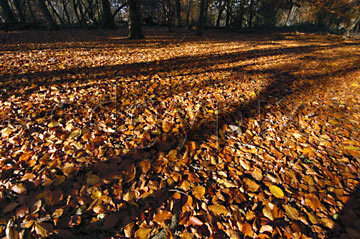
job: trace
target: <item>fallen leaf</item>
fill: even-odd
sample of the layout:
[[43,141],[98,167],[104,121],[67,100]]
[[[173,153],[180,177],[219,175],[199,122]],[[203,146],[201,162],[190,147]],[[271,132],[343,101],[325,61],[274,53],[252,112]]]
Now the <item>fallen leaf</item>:
[[135,233],[135,238],[140,239],[145,239],[150,238],[150,235],[153,229],[152,228],[144,227],[140,227]]
[[289,205],[283,205],[284,208],[286,212],[286,215],[290,218],[294,220],[298,220],[298,219],[300,215],[297,209]]
[[281,188],[278,188],[280,187],[274,185],[270,185],[269,188],[270,192],[277,198],[281,199],[284,198],[284,193]]
[[204,198],[205,192],[205,188],[202,186],[195,186],[193,191],[193,195],[196,199],[201,200],[202,200],[203,196]]
[[217,204],[213,204],[215,205],[209,205],[208,208],[215,216],[219,216],[221,215],[226,216],[230,214],[230,213],[224,206]]
[[170,218],[171,220],[172,214],[172,213],[168,211],[163,210],[159,210],[155,215],[153,219],[153,221],[161,225],[165,225],[165,221],[169,220]]
[[243,182],[244,182],[246,189],[252,192],[257,192],[260,186],[260,185],[255,182],[255,181],[248,178],[244,178]]

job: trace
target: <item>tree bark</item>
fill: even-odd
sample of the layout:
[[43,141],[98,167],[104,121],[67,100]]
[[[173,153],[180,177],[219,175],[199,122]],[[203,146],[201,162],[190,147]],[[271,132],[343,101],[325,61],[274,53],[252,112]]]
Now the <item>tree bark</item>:
[[190,12],[191,8],[191,1],[193,0],[188,0],[187,12],[186,17],[186,24],[187,28],[191,27],[189,25]]
[[0,0],[0,5],[2,8],[3,15],[6,23],[16,23],[16,19],[14,14],[9,5],[8,0]]
[[231,10],[231,5],[230,0],[227,0],[226,7],[226,19],[225,24],[226,28],[229,28],[230,24],[231,11],[232,9]]
[[203,28],[206,28],[207,24],[208,13],[209,1],[210,0],[205,0],[205,4],[204,17]]
[[219,27],[221,18],[222,16],[222,14],[225,8],[226,4],[225,1],[223,5],[222,6],[222,2],[218,3],[220,4],[219,7],[219,11],[216,22],[216,27]]
[[23,13],[23,10],[19,1],[20,0],[15,0],[13,1],[17,12],[19,16],[20,20],[21,23],[25,23],[25,17]]
[[166,0],[166,14],[168,30],[169,32],[173,32],[172,25],[173,27],[173,12],[170,0]]
[[180,0],[175,0],[176,8],[176,25],[179,29],[181,26],[181,5]]
[[238,17],[236,22],[238,30],[239,29],[243,28],[242,27],[242,25],[244,17],[244,4],[243,6],[244,2],[242,1],[241,0],[239,8],[239,12]]
[[129,25],[128,23],[129,29],[129,38],[132,39],[139,39],[144,38],[144,35],[142,34],[141,21],[140,8],[140,4],[139,0],[128,0],[129,14]]
[[30,13],[33,23],[35,23],[37,20],[33,10],[31,6],[30,0],[26,0],[27,6],[28,4],[28,9]]
[[58,13],[54,7],[51,3],[52,2],[48,2],[49,5],[54,13],[57,17],[61,23],[61,24],[65,25],[65,22],[64,21]]
[[249,8],[249,15],[248,24],[248,28],[252,28],[252,22],[254,13],[253,10],[254,0],[251,0]]
[[111,29],[115,28],[115,24],[113,16],[111,12],[111,8],[109,0],[102,0],[102,4],[103,12],[102,16],[103,24],[103,28],[110,29]]
[[49,11],[49,10],[46,5],[45,0],[38,0],[38,5],[45,18],[49,25],[50,25],[51,29],[58,29],[57,23],[55,21],[52,17]]
[[200,9],[199,16],[197,24],[196,36],[197,35],[199,36],[202,35],[202,32],[204,20],[205,3],[205,0],[201,0],[200,3]]

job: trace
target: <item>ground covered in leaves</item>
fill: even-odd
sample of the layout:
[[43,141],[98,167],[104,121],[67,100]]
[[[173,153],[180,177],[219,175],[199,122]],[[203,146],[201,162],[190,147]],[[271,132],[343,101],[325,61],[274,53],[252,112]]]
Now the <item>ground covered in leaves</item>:
[[295,33],[289,34],[247,34],[207,31],[202,38],[184,30],[170,34],[160,29],[147,29],[147,39],[136,41],[127,40],[123,31],[94,31],[72,30],[52,32],[42,31],[0,32],[0,133],[0,237],[49,238],[243,238],[360,238],[360,197],[359,193],[360,151],[360,41],[344,40],[337,36]]

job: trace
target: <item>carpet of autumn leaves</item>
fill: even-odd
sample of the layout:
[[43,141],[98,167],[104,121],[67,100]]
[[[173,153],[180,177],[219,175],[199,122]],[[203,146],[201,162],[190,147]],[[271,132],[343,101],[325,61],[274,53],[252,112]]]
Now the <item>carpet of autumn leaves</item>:
[[185,29],[172,34],[160,29],[146,29],[147,38],[137,41],[127,40],[123,31],[87,31],[81,30],[0,32],[0,167],[0,237],[23,238],[235,238],[360,238],[360,192],[359,187],[360,153],[360,41],[344,40],[337,36],[295,33],[271,34],[245,34],[206,30],[203,37],[196,37]]

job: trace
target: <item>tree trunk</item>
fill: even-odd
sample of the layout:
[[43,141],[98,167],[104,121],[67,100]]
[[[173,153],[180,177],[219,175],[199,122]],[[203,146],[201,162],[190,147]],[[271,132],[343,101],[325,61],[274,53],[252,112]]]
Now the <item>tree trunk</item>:
[[219,27],[221,18],[222,16],[222,14],[225,8],[226,4],[225,2],[222,6],[222,2],[220,2],[219,9],[219,11],[216,22],[216,27]]
[[10,6],[7,0],[0,0],[0,6],[1,6],[4,17],[6,23],[15,23],[16,21],[15,15],[14,14],[10,7]]
[[111,29],[115,28],[115,24],[113,16],[111,12],[111,8],[109,0],[102,0],[102,4],[103,12],[102,16],[103,24],[103,28],[110,29]]
[[204,20],[205,3],[205,0],[201,0],[200,3],[200,9],[199,16],[197,24],[196,36],[197,35],[199,36],[202,35],[202,32]]
[[240,7],[238,17],[236,23],[237,21],[236,25],[237,23],[237,28],[240,29],[242,28],[242,25],[244,17],[244,5],[242,4],[244,4],[241,0],[240,4],[239,9]]
[[51,29],[58,29],[58,27],[55,21],[52,17],[49,11],[49,10],[46,5],[45,0],[38,0],[38,5],[41,11],[49,25],[50,25]]
[[175,0],[176,8],[176,26],[179,28],[181,28],[181,4],[180,0]]
[[203,28],[206,28],[207,24],[208,12],[209,0],[205,0],[205,4],[204,17]]
[[172,9],[171,2],[170,0],[166,0],[166,10],[167,22],[168,30],[169,32],[173,32],[172,26],[173,24],[173,13]]
[[54,13],[61,23],[61,24],[65,25],[65,23],[54,7],[51,3],[52,2],[48,2],[49,5]]
[[81,24],[86,27],[88,25],[86,20],[85,11],[83,9],[82,0],[79,0],[78,4],[78,8],[81,15]]
[[71,24],[71,20],[67,10],[67,5],[65,1],[66,0],[62,0],[63,10],[63,15],[65,20],[65,16],[67,20],[66,19],[67,24]]
[[188,0],[188,4],[186,18],[186,24],[187,28],[191,27],[189,25],[190,12],[191,8],[191,1],[193,0]]
[[225,24],[226,28],[229,28],[230,24],[231,10],[231,5],[230,0],[227,0],[226,7],[226,19]]
[[30,0],[26,0],[26,2],[28,5],[28,9],[30,13],[33,23],[35,23],[37,20],[33,10],[31,6]]
[[142,34],[141,23],[140,7],[140,3],[139,0],[128,0],[129,14],[129,25],[128,23],[129,29],[129,38],[132,39],[139,39],[144,38],[144,35]]
[[25,21],[25,17],[23,13],[23,10],[19,1],[20,0],[15,0],[13,1],[15,6],[16,10],[18,13],[20,20],[21,23],[25,23],[26,19]]
[[254,0],[251,0],[249,8],[249,15],[248,24],[248,28],[252,28],[253,13],[254,15],[253,10]]

